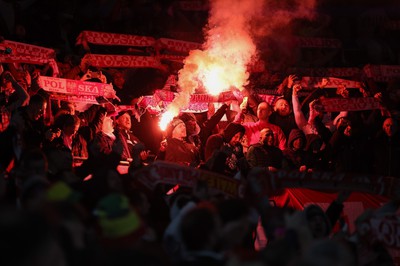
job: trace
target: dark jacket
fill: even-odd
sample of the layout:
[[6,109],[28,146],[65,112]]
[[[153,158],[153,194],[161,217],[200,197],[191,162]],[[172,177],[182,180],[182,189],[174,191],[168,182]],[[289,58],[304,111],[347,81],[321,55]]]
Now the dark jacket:
[[195,145],[179,139],[173,138],[167,138],[167,147],[165,153],[165,160],[168,161],[177,163],[189,166],[197,167],[200,163],[200,155],[198,150]]
[[[306,139],[304,134],[302,130],[297,129],[293,129],[290,133],[288,139],[288,147],[283,151],[284,161],[285,163],[284,168],[288,170],[292,170],[296,169],[298,170],[300,166],[305,165],[306,165],[306,152],[304,151],[304,147],[306,143]],[[294,140],[298,139],[302,139],[303,147],[298,150],[294,150],[293,148],[293,144]]]
[[250,146],[247,151],[246,158],[251,168],[252,167],[273,167],[278,169],[282,169],[283,154],[281,150],[277,147],[273,146],[262,145],[261,143],[257,143]]
[[381,132],[374,140],[373,153],[373,169],[375,174],[396,177],[400,178],[400,133],[398,132],[394,135],[392,137],[388,137],[385,133]]

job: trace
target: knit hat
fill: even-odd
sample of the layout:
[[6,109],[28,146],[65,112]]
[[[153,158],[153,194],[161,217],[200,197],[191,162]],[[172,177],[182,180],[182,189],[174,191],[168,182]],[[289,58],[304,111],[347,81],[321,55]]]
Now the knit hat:
[[189,132],[188,127],[188,125],[187,128],[188,134],[193,135],[198,135],[200,132],[200,127],[197,123],[197,120],[194,114],[192,113],[183,113],[179,115],[179,119],[180,119],[187,125],[187,124],[189,121],[193,121],[197,124],[196,125],[195,129],[191,129],[192,132]]
[[71,203],[76,202],[81,198],[81,194],[80,193],[73,190],[69,185],[62,181],[57,181],[48,188],[46,195],[47,200],[51,202],[69,202]]
[[102,236],[106,238],[114,238],[124,237],[132,234],[136,234],[140,235],[143,233],[144,225],[141,220],[137,213],[131,208],[128,198],[122,194],[114,193],[106,196],[101,199],[94,210],[94,214],[98,217],[98,221],[102,232]]
[[168,125],[166,132],[167,133],[167,137],[171,137],[172,135],[173,130],[180,124],[185,122],[183,121],[177,117],[175,117]]
[[185,123],[191,120],[197,121],[196,120],[196,116],[195,118],[194,114],[190,113],[183,113],[179,115],[179,119],[180,119]]
[[239,131],[241,134],[241,136],[243,136],[245,132],[245,128],[241,124],[232,122],[231,124],[230,122],[224,130],[223,133],[225,141],[228,142],[234,137],[234,135],[238,133]]

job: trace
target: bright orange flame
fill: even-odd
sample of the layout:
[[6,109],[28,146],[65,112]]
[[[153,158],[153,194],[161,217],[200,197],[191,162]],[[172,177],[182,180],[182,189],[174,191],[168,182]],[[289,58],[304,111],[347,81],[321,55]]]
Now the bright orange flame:
[[[168,125],[172,120],[173,118],[179,114],[179,109],[173,108],[167,108],[170,110],[168,110],[162,114],[161,118],[159,122],[159,126],[162,131],[165,131]],[[172,105],[168,105],[172,107],[174,106]]]
[[162,114],[159,124],[160,129],[163,131],[165,131],[170,121],[172,121],[172,120],[175,115],[170,112],[166,111],[166,112]]
[[[249,76],[248,67],[257,57],[257,50],[251,34],[249,30],[250,21],[254,13],[258,12],[263,9],[263,0],[257,0],[235,1],[229,0],[215,0],[211,2],[210,16],[205,37],[206,41],[203,45],[203,50],[194,50],[190,51],[189,56],[185,58],[183,68],[179,71],[178,84],[178,94],[173,101],[168,107],[168,111],[175,109],[178,113],[180,109],[186,108],[189,104],[191,95],[195,93],[197,89],[204,87],[208,94],[215,96],[232,88],[236,88],[242,91],[248,83]],[[164,114],[159,127],[166,127],[165,124],[168,118],[172,119],[171,114]]]
[[210,68],[205,71],[204,76],[200,77],[203,82],[203,85],[206,89],[209,94],[215,96],[219,94],[223,91],[229,88],[228,84],[227,83],[223,78],[222,74],[220,73],[224,70],[220,67],[216,66],[210,66]]

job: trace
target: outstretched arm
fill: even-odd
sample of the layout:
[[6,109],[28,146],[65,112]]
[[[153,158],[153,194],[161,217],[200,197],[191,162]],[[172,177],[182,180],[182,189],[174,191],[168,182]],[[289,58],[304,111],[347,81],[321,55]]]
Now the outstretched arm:
[[292,100],[293,110],[295,118],[295,121],[299,129],[303,129],[303,127],[307,125],[307,121],[302,111],[301,110],[301,106],[298,97],[298,91],[301,90],[301,86],[298,84],[297,84],[293,87],[292,96]]

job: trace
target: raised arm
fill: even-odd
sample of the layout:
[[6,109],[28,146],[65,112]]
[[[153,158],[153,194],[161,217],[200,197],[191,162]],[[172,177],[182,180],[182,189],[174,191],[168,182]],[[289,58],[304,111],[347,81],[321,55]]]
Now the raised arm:
[[5,79],[11,82],[17,96],[17,100],[9,105],[8,104],[7,109],[11,112],[12,112],[18,108],[18,107],[27,105],[29,102],[30,97],[29,96],[28,92],[18,83],[10,72],[7,72],[3,75],[5,75]]
[[298,97],[298,91],[302,90],[301,89],[301,85],[297,84],[293,86],[292,96],[292,100],[293,110],[295,118],[295,121],[299,129],[303,130],[304,126],[308,125],[307,124],[307,121],[301,109],[301,106]]

